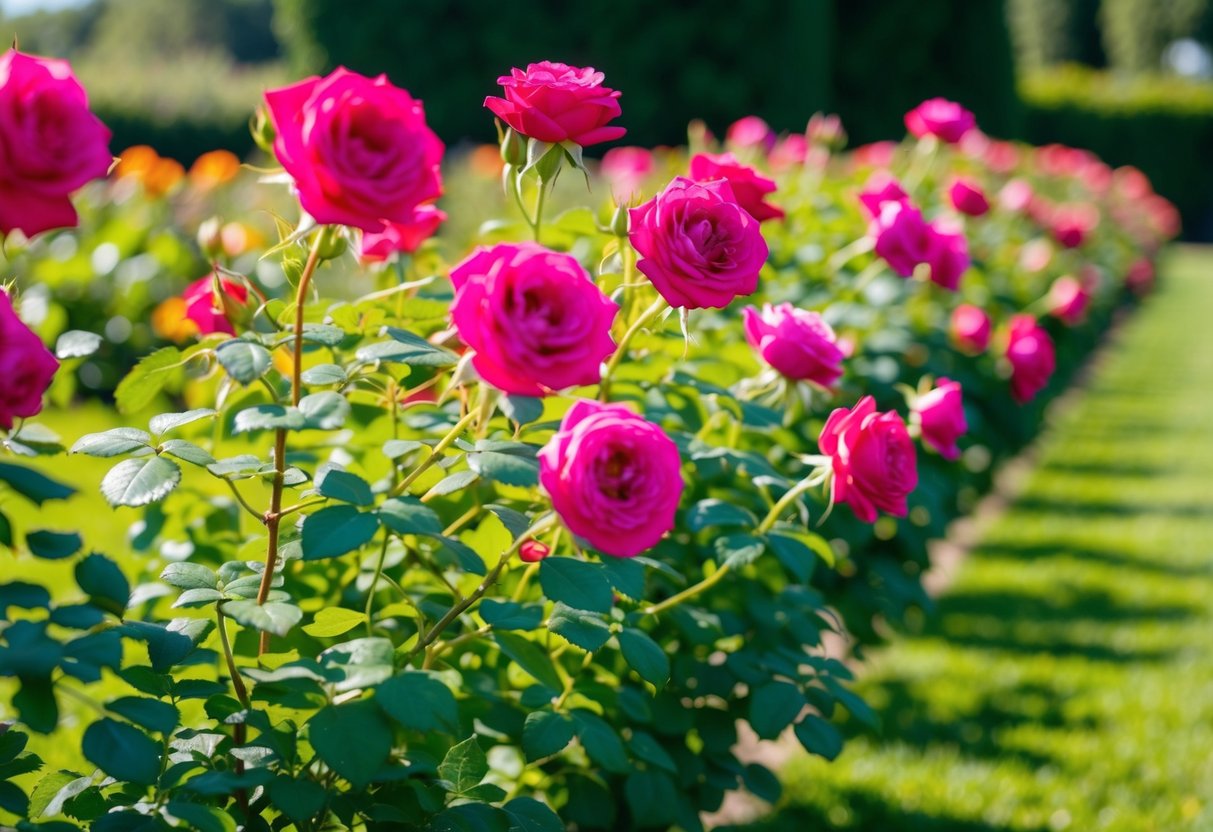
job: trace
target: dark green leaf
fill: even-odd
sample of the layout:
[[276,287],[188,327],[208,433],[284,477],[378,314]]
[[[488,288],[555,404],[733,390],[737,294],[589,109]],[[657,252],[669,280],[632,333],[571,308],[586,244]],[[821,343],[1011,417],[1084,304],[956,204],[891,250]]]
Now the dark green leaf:
[[379,686],[375,694],[375,700],[386,713],[407,728],[426,733],[437,731],[452,734],[459,730],[459,721],[457,703],[449,688],[435,677],[425,672],[410,671],[389,679]]
[[839,731],[834,725],[818,716],[808,714],[795,727],[795,734],[800,743],[808,752],[819,755],[830,761],[834,760],[842,750],[843,744],[843,739]]
[[379,527],[378,515],[370,512],[364,513],[350,505],[339,505],[320,509],[305,519],[302,532],[302,550],[304,560],[314,560],[338,556],[360,548],[373,538]]
[[188,828],[197,832],[237,832],[237,823],[232,816],[218,807],[178,800],[171,800],[166,807],[168,814],[188,824]]
[[687,511],[686,522],[691,531],[698,531],[710,527],[720,527],[739,526],[753,529],[759,523],[751,512],[741,507],[716,499],[706,499],[698,502]]
[[76,532],[57,532],[45,530],[39,530],[26,533],[26,543],[31,553],[40,558],[52,560],[69,557],[79,551],[83,545],[82,537]]
[[640,600],[644,598],[645,588],[645,576],[644,565],[636,558],[606,558],[600,565],[615,590],[631,599]]
[[109,471],[101,482],[101,491],[111,505],[136,507],[161,500],[175,488],[181,479],[181,469],[175,462],[162,456],[153,456],[124,460]]
[[667,683],[670,673],[670,664],[668,656],[656,642],[644,632],[631,628],[626,628],[618,634],[621,650],[626,661],[642,678],[660,688]]
[[363,479],[354,474],[335,468],[329,468],[321,472],[316,481],[316,491],[323,496],[360,506],[370,505],[373,499],[370,485]]
[[75,489],[48,477],[32,469],[8,463],[0,462],[0,481],[5,483],[14,490],[39,506],[50,500],[66,499],[75,493]]
[[189,655],[214,625],[210,620],[180,618],[171,620],[167,625],[138,621],[127,621],[123,627],[124,634],[146,642],[149,658],[154,670],[163,672]]
[[518,424],[523,425],[536,421],[543,415],[543,400],[539,398],[510,394],[502,397],[499,401],[499,407],[505,416]]
[[412,534],[430,536],[442,535],[444,525],[436,512],[412,496],[387,499],[378,511],[381,522],[391,530],[400,534]]
[[584,610],[575,609],[557,601],[548,620],[548,629],[575,645],[591,652],[600,649],[610,637],[610,630],[602,615]]
[[628,742],[628,747],[636,757],[650,764],[666,770],[672,773],[677,773],[678,769],[674,761],[666,750],[652,735],[640,730],[634,730]]
[[318,658],[325,668],[335,671],[341,675],[332,687],[338,693],[375,686],[388,679],[394,671],[394,647],[389,639],[378,637],[365,637],[340,643],[322,652]]
[[531,521],[525,514],[505,506],[491,504],[484,507],[497,517],[511,534],[512,538],[517,539],[526,533],[531,525]]
[[471,470],[462,470],[449,475],[430,488],[424,496],[429,498],[451,494],[461,490],[469,486],[479,478],[479,474]]
[[358,790],[364,789],[387,759],[391,749],[392,737],[391,728],[373,702],[368,700],[360,700],[339,705],[327,706],[318,711],[307,723],[308,740],[322,760],[339,775],[347,780]]
[[561,690],[562,683],[547,652],[534,643],[516,634],[505,632],[496,632],[493,636],[502,652],[522,669],[542,684],[554,690]]
[[534,630],[542,624],[543,608],[540,604],[523,605],[517,602],[492,599],[484,599],[477,610],[486,623],[495,628],[505,630]]
[[173,346],[167,346],[141,359],[136,366],[119,384],[115,392],[115,399],[119,412],[126,414],[137,413],[150,405],[156,396],[171,377],[173,373],[185,360],[181,352]]
[[[420,337],[408,331],[393,327],[387,327],[384,333],[392,338],[394,343],[373,344],[364,349],[377,353],[374,357],[380,360],[401,363],[417,366],[448,366],[456,364],[459,358],[455,353],[432,344]],[[363,354],[364,350],[359,350],[357,355],[360,360],[367,360]]]
[[764,552],[765,544],[763,540],[748,534],[730,534],[717,538],[714,542],[717,562],[723,566],[727,565],[735,569],[753,562]]
[[0,781],[0,809],[18,816],[26,816],[29,811],[29,799],[19,786],[11,782]]
[[486,756],[474,736],[451,747],[438,768],[439,777],[451,783],[455,793],[462,793],[481,783],[489,769]]
[[88,726],[82,739],[81,750],[86,758],[107,774],[121,781],[128,781],[143,785],[152,785],[160,773],[160,746],[145,734],[131,726],[106,717]]
[[305,424],[305,417],[298,408],[274,404],[266,404],[244,409],[236,413],[233,425],[233,432],[237,434],[248,432],[271,430],[301,430]]
[[350,412],[350,403],[341,395],[332,391],[324,391],[303,397],[300,401],[298,407],[304,418],[305,427],[313,429],[332,430],[342,427]]
[[771,771],[764,766],[757,764],[747,764],[743,773],[743,781],[746,787],[752,794],[769,803],[776,803],[781,795],[782,789],[778,779]]
[[766,539],[776,557],[785,568],[802,583],[806,582],[811,578],[816,562],[816,558],[813,552],[797,538],[777,533],[770,533]]
[[222,607],[224,614],[243,625],[284,637],[302,619],[302,610],[297,606],[285,602],[271,601],[258,605],[255,599],[240,599],[225,602]]
[[508,485],[528,487],[538,485],[538,462],[534,459],[507,453],[485,451],[467,454],[468,467],[485,479],[502,483]]
[[12,525],[7,516],[0,512],[0,545],[12,549],[14,542]]
[[617,773],[626,773],[632,769],[623,745],[617,733],[607,722],[588,711],[578,709],[573,712],[577,735],[591,759],[609,771]]
[[57,728],[59,713],[55,693],[49,677],[26,677],[20,679],[20,689],[12,695],[12,705],[17,711],[24,726],[40,733],[49,734]]
[[269,785],[269,793],[273,805],[297,823],[301,823],[317,815],[322,809],[327,798],[326,790],[315,781],[308,779],[295,780],[285,776],[279,776]]
[[518,797],[505,804],[503,809],[510,819],[509,832],[565,832],[565,825],[552,809],[534,798],[526,797]]
[[560,752],[572,741],[575,731],[573,720],[565,714],[548,711],[534,711],[527,715],[523,731],[522,746],[528,761],[533,762]]
[[69,453],[78,453],[95,457],[106,458],[125,454],[151,446],[151,436],[146,432],[135,428],[119,427],[104,432],[87,434],[83,436],[72,445]]
[[752,691],[749,709],[750,722],[756,734],[763,739],[774,739],[790,724],[798,718],[805,705],[805,699],[799,688],[791,683],[780,681],[772,681],[758,687]]
[[124,612],[130,597],[130,585],[117,565],[111,560],[100,554],[91,554],[76,564],[74,572],[77,583],[96,605],[119,616]]
[[569,557],[549,557],[541,562],[539,577],[544,594],[553,601],[560,601],[572,608],[602,613],[609,612],[612,606],[613,598],[609,581],[601,568],[597,565]]
[[657,825],[664,828],[675,822],[678,801],[678,793],[670,777],[664,773],[652,769],[642,772],[635,772],[629,775],[624,785],[624,793],[633,816],[645,818],[645,825]]
[[251,341],[235,338],[222,343],[214,350],[217,360],[231,378],[245,386],[257,380],[269,370],[272,364],[272,356],[265,347]]
[[106,703],[107,710],[125,718],[150,731],[167,734],[173,731],[180,722],[180,715],[176,707],[168,703],[146,697],[124,696]]
[[167,565],[160,574],[160,579],[169,585],[183,590],[205,588],[216,588],[218,584],[218,575],[211,569],[203,565],[189,562],[175,562]]

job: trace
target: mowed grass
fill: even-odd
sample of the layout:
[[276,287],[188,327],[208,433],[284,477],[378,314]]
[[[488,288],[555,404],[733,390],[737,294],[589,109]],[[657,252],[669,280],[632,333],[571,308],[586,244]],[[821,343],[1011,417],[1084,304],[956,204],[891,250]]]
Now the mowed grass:
[[861,694],[877,708],[884,725],[877,736],[854,727],[845,751],[835,763],[800,756],[784,768],[785,799],[773,819],[755,828],[767,832],[829,829],[892,832],[1009,832],[1013,830],[1120,830],[1136,832],[1213,829],[1213,323],[1213,251],[1192,248],[1175,251],[1165,262],[1163,287],[1115,335],[1082,392],[1058,413],[1039,445],[1036,465],[1021,494],[984,535],[920,632],[879,652],[862,672]]

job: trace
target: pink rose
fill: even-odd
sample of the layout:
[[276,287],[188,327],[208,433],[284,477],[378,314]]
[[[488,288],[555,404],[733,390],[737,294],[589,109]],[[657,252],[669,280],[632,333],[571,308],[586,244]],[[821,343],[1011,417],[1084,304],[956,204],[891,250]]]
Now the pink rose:
[[736,200],[727,180],[699,183],[677,176],[665,189],[650,201],[630,211],[630,241],[643,258],[637,265],[671,306],[689,308],[724,308],[736,297],[752,294],[757,287],[759,273],[767,258],[768,248],[759,229],[759,223]]
[[898,148],[897,143],[890,141],[878,141],[855,148],[851,155],[851,160],[854,165],[861,168],[866,167],[885,168],[892,164]]
[[1092,205],[1085,203],[1059,205],[1053,212],[1049,223],[1051,233],[1058,243],[1068,248],[1076,248],[1082,245],[1085,240],[1098,224],[1099,218],[1098,210]]
[[604,154],[600,168],[601,174],[609,183],[612,196],[617,204],[624,205],[641,195],[644,182],[657,169],[651,150],[639,147],[617,147],[609,150]]
[[1011,385],[1013,398],[1021,404],[1030,401],[1048,382],[1055,369],[1055,354],[1053,341],[1046,331],[1040,327],[1031,315],[1021,314],[1011,318],[1006,356],[1012,367]]
[[875,219],[880,216],[883,206],[887,203],[896,203],[909,202],[909,196],[897,180],[886,172],[882,171],[872,174],[858,198],[861,204],[871,218]]
[[1050,288],[1049,299],[1050,313],[1070,326],[1078,325],[1085,318],[1092,296],[1083,282],[1069,275],[1065,275],[1056,279]]
[[1155,269],[1152,261],[1144,257],[1133,262],[1127,271],[1125,280],[1128,287],[1136,296],[1145,296],[1153,287],[1155,279]]
[[741,149],[760,148],[767,152],[771,151],[775,144],[777,137],[766,122],[760,117],[752,115],[742,118],[731,124],[726,133],[726,144]]
[[273,152],[295,182],[302,208],[320,224],[341,224],[372,232],[382,231],[387,223],[410,224],[418,206],[436,199],[443,193],[439,168],[444,150],[443,144],[427,125],[422,103],[381,75],[373,79],[340,67],[324,78],[312,77],[291,86],[266,92],[265,98],[276,135]]
[[971,262],[968,252],[967,241],[963,233],[943,230],[933,229],[935,236],[935,247],[928,261],[930,268],[930,280],[943,288],[953,291],[957,291],[963,273],[969,268]]
[[982,189],[974,180],[958,177],[953,181],[948,193],[950,202],[957,211],[963,214],[975,217],[982,216],[988,212],[990,205]]
[[228,306],[242,306],[247,302],[248,291],[246,286],[225,277],[220,279],[219,283],[222,294],[216,295],[214,275],[208,275],[195,281],[188,286],[183,294],[183,298],[186,304],[185,317],[196,325],[199,333],[205,335],[221,332],[234,335],[234,329],[228,318]]
[[552,143],[571,141],[583,147],[621,138],[627,130],[618,126],[608,126],[609,122],[622,114],[619,101],[621,93],[603,86],[604,75],[591,67],[579,68],[556,62],[529,63],[525,71],[514,68],[509,75],[499,77],[498,82],[503,88],[505,98],[487,97],[483,104],[516,131],[535,140]]
[[42,410],[43,396],[59,366],[59,362],[36,335],[18,317],[7,294],[0,289],[0,428],[11,431],[15,418],[28,418],[36,415]]
[[768,161],[772,169],[778,171],[786,170],[806,163],[810,153],[810,147],[808,139],[802,134],[795,133],[787,136],[781,140],[769,154]]
[[941,98],[934,98],[924,101],[906,114],[904,119],[906,127],[914,136],[921,138],[927,135],[935,136],[945,143],[954,144],[958,142],[971,130],[976,126],[973,114],[957,103]]
[[963,304],[955,308],[951,318],[951,333],[954,343],[963,351],[974,354],[982,353],[988,348],[991,331],[991,322],[985,311],[975,305]]
[[730,153],[718,154],[697,154],[691,160],[689,168],[691,178],[698,182],[725,179],[729,182],[736,201],[759,222],[783,218],[786,213],[780,208],[765,202],[765,197],[777,189],[774,181],[759,174],[755,169],[741,163]]
[[839,116],[835,114],[824,114],[819,112],[811,116],[807,126],[805,135],[810,143],[832,150],[841,149],[846,143],[847,135]]
[[462,341],[475,351],[471,363],[487,382],[508,393],[541,397],[549,390],[599,383],[601,362],[616,349],[609,333],[618,307],[599,290],[581,264],[571,255],[554,252],[534,243],[502,244],[477,249],[451,270],[450,276],[457,293],[449,313]]
[[881,213],[873,223],[870,231],[875,237],[875,253],[883,258],[896,273],[904,277],[910,277],[918,265],[929,262],[936,252],[937,242],[935,229],[922,217],[921,212],[908,201],[885,201],[881,206]]
[[379,262],[387,260],[391,255],[398,252],[410,254],[416,251],[425,240],[432,236],[447,218],[446,213],[432,204],[416,207],[411,221],[407,223],[388,222],[380,232],[363,232],[360,248],[359,257],[364,262]]
[[760,313],[755,307],[746,307],[743,311],[745,336],[748,342],[761,356],[765,362],[786,377],[795,380],[806,380],[827,388],[832,387],[842,375],[842,362],[845,355],[833,330],[818,313],[795,308],[789,302],[775,306],[766,303]]
[[874,397],[866,396],[851,409],[838,408],[830,414],[819,438],[819,446],[824,453],[832,457],[832,502],[849,504],[857,518],[864,522],[875,522],[879,509],[900,517],[907,514],[906,498],[917,485],[916,451],[902,418],[895,412],[877,413]]
[[0,56],[0,234],[20,229],[27,237],[52,228],[75,227],[78,219],[69,195],[91,180],[106,176],[113,159],[108,147],[111,133],[89,109],[86,94],[66,61],[30,56],[12,49]]
[[956,441],[967,431],[967,423],[963,408],[961,384],[941,377],[934,389],[916,399],[913,409],[913,418],[919,423],[924,444],[933,449],[946,459],[955,460],[961,455]]
[[1012,179],[1003,186],[999,193],[999,200],[1004,209],[1013,213],[1027,213],[1034,200],[1034,192],[1032,186],[1024,179]]
[[674,526],[675,514],[684,487],[679,450],[660,427],[620,405],[603,404],[588,400],[578,400],[566,414],[559,429],[539,452],[540,483],[551,499],[554,509],[568,528],[603,553],[617,557],[633,557],[653,547]]

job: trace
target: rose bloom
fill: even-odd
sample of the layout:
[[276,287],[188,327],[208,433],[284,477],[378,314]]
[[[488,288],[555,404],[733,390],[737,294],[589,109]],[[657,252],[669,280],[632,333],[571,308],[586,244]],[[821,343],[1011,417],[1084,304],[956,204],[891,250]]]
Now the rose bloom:
[[767,258],[768,250],[756,220],[736,200],[727,180],[699,183],[677,176],[664,190],[651,200],[629,212],[631,243],[642,256],[637,265],[671,306],[686,308],[724,308],[736,297],[752,294],[757,287],[759,273]]
[[819,438],[819,446],[824,453],[832,457],[832,502],[849,504],[857,518],[864,522],[875,522],[880,509],[897,516],[905,516],[907,512],[906,498],[917,485],[916,451],[902,418],[895,412],[877,413],[874,397],[866,396],[851,409],[839,408],[833,411],[827,420]]
[[782,218],[786,215],[782,209],[766,202],[764,198],[776,190],[776,182],[759,174],[754,168],[740,163],[731,153],[717,154],[696,154],[691,160],[689,168],[690,177],[699,183],[723,178],[728,181],[737,202],[759,222]]
[[392,85],[384,74],[373,79],[340,67],[324,78],[312,77],[291,86],[266,92],[265,99],[276,134],[274,153],[294,181],[302,208],[320,224],[341,224],[372,232],[382,231],[387,223],[410,223],[418,206],[437,199],[443,193],[439,168],[445,146],[427,125],[422,104],[405,90]]
[[964,135],[976,126],[973,114],[957,103],[941,98],[933,98],[924,101],[906,114],[904,119],[906,127],[914,136],[921,138],[927,135],[933,135],[945,143],[954,144],[960,141]]
[[1007,141],[994,140],[989,142],[984,154],[984,160],[986,164],[993,172],[1005,175],[1011,173],[1019,164],[1019,151],[1014,143]]
[[941,377],[933,389],[915,400],[912,417],[919,423],[924,444],[933,449],[946,459],[955,460],[961,455],[956,441],[967,431],[967,423],[963,408],[961,384]]
[[1143,257],[1133,262],[1127,271],[1125,280],[1128,287],[1138,297],[1146,295],[1153,287],[1155,279],[1155,267],[1150,259]]
[[806,163],[810,150],[809,141],[803,134],[793,133],[780,140],[768,156],[768,161],[772,169],[778,171],[786,170]]
[[579,399],[566,414],[559,429],[539,452],[539,482],[551,499],[553,507],[568,529],[603,553],[617,557],[634,557],[653,547],[674,525],[675,515],[684,486],[678,447],[660,427],[620,405]]
[[620,92],[603,86],[604,75],[591,67],[579,68],[556,62],[544,61],[530,64],[525,71],[513,67],[511,74],[497,78],[505,97],[486,97],[484,105],[520,134],[540,141],[553,143],[571,141],[583,147],[621,138],[627,130],[618,126],[609,126],[609,122],[621,115]]
[[609,183],[612,195],[618,204],[626,204],[634,198],[640,196],[643,183],[655,171],[656,165],[651,151],[641,147],[618,147],[608,150],[603,156],[600,168],[601,174]]
[[883,206],[887,203],[896,203],[909,202],[909,196],[896,179],[886,172],[882,171],[874,174],[868,180],[858,198],[861,204],[871,218],[875,219],[879,217]]
[[881,205],[881,213],[872,224],[870,232],[875,238],[875,253],[883,258],[896,273],[904,277],[910,277],[919,264],[930,262],[936,255],[939,244],[936,230],[922,216],[921,212],[908,201],[895,202],[887,201]]
[[898,148],[897,142],[885,140],[871,143],[855,148],[851,155],[852,164],[861,168],[866,167],[885,168],[891,164]]
[[730,125],[726,133],[726,144],[741,149],[760,148],[767,152],[772,150],[777,139],[776,135],[762,118],[752,115],[741,118]]
[[1034,194],[1032,187],[1025,179],[1012,179],[1003,186],[999,193],[999,200],[1004,209],[1014,213],[1026,213],[1033,202]]
[[952,206],[961,213],[970,216],[976,217],[985,215],[989,210],[990,205],[981,187],[974,181],[967,178],[959,177],[954,180],[949,189],[948,194]]
[[1021,404],[1031,400],[1044,388],[1055,369],[1055,354],[1053,341],[1047,332],[1040,327],[1031,315],[1021,314],[1011,318],[1006,356],[1012,367],[1011,384],[1013,398]]
[[59,366],[59,362],[36,334],[19,319],[8,295],[0,289],[0,428],[11,431],[15,419],[35,416],[42,410],[43,396]]
[[1071,327],[1084,321],[1091,299],[1091,293],[1083,282],[1066,274],[1056,279],[1050,288],[1049,297],[1050,313]]
[[968,251],[967,240],[963,233],[955,231],[935,229],[935,248],[928,261],[930,268],[930,280],[943,288],[954,291],[959,288],[960,279],[971,263]]
[[86,94],[66,61],[32,56],[11,49],[0,56],[0,234],[20,229],[27,237],[49,229],[76,226],[78,218],[69,196],[89,181],[106,176],[113,159],[108,147],[111,133],[89,109]]
[[951,333],[953,342],[963,351],[974,354],[984,352],[988,347],[991,331],[991,322],[987,314],[979,307],[968,304],[962,304],[953,311],[951,318]]
[[765,362],[789,379],[810,381],[826,388],[832,387],[843,374],[842,364],[845,354],[833,330],[817,312],[798,309],[787,303],[776,306],[764,305],[761,312],[754,307],[746,307],[743,311],[745,336],[750,345],[757,351]]
[[432,236],[447,217],[445,212],[433,205],[424,205],[415,209],[410,223],[386,223],[383,230],[376,232],[363,232],[358,258],[364,262],[383,262],[396,252],[410,254],[416,251],[424,241]]
[[214,275],[208,275],[195,281],[188,286],[183,294],[185,305],[184,316],[195,325],[199,334],[226,333],[234,336],[234,329],[228,318],[227,307],[232,306],[242,306],[247,302],[248,291],[246,286],[224,277],[219,280],[222,296],[216,296]]
[[618,307],[599,290],[581,264],[571,255],[554,252],[535,243],[503,244],[477,249],[451,270],[450,276],[457,293],[449,313],[460,337],[475,353],[470,361],[485,381],[508,393],[533,396],[544,396],[547,391],[599,383],[601,362],[616,349],[610,333]]
[[1092,205],[1085,203],[1058,205],[1049,222],[1051,233],[1058,243],[1068,248],[1076,248],[1082,245],[1088,236],[1098,224],[1099,218],[1098,210]]

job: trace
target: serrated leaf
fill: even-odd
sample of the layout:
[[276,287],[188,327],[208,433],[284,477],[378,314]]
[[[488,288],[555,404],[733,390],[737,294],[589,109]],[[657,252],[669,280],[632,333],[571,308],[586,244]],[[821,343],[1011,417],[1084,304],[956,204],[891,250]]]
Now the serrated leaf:
[[568,606],[560,601],[556,602],[548,620],[548,629],[575,645],[587,651],[594,652],[601,648],[610,637],[610,630],[602,615]]
[[521,636],[506,632],[494,632],[493,637],[504,655],[516,663],[519,667],[545,686],[554,690],[561,690],[562,684],[549,654],[534,643]]
[[215,416],[217,412],[210,408],[199,408],[183,412],[159,414],[150,419],[149,428],[152,433],[159,436],[167,432],[191,423]]
[[522,744],[528,763],[560,752],[573,740],[575,729],[573,721],[565,714],[548,711],[534,711],[527,715],[523,729]]
[[322,810],[328,794],[322,785],[309,779],[294,780],[285,776],[279,776],[269,785],[269,794],[273,805],[298,824],[307,821]]
[[301,379],[305,384],[313,386],[323,386],[341,384],[346,383],[347,375],[343,368],[335,364],[322,364],[305,369],[301,374]]
[[269,351],[263,346],[254,342],[238,338],[233,338],[218,345],[215,350],[217,360],[231,378],[245,387],[260,378],[269,370],[272,364],[272,357]]
[[69,330],[60,335],[56,342],[55,355],[60,360],[88,357],[98,350],[103,341],[101,335],[81,330]]
[[238,827],[235,819],[227,812],[217,807],[203,804],[174,799],[165,807],[168,814],[188,824],[188,828],[193,832],[236,832]]
[[730,534],[718,538],[713,542],[717,561],[721,566],[728,565],[731,569],[736,569],[754,562],[761,556],[765,548],[765,542],[761,539],[748,534]]
[[35,470],[14,464],[0,462],[0,482],[4,482],[15,491],[39,506],[50,500],[66,499],[75,493],[74,488],[50,478]]
[[578,708],[572,713],[576,726],[576,733],[591,759],[609,771],[617,773],[625,773],[632,769],[622,742],[615,730],[604,720],[588,711]]
[[378,516],[372,512],[361,512],[353,505],[337,505],[323,508],[305,518],[302,533],[302,551],[304,561],[335,557],[360,548],[373,538],[379,527]]
[[207,467],[217,462],[209,452],[197,445],[188,441],[179,439],[164,440],[160,447],[161,453],[166,454],[198,466]]
[[211,569],[200,564],[185,562],[175,562],[167,565],[160,574],[160,579],[169,585],[184,590],[200,588],[208,588],[215,589],[218,585],[218,575]]
[[479,478],[479,474],[470,470],[462,470],[449,475],[430,488],[422,498],[425,499],[452,494],[469,486]]
[[360,477],[352,473],[335,468],[329,468],[321,472],[316,481],[316,491],[322,496],[359,506],[369,506],[373,499],[370,484]]
[[205,606],[223,599],[225,595],[216,589],[206,588],[185,589],[173,604],[172,608],[189,608]]
[[299,430],[305,427],[305,417],[298,408],[274,404],[266,404],[243,409],[234,416],[233,433],[238,434],[247,432],[269,430]]
[[380,521],[391,530],[400,534],[412,534],[428,536],[437,536],[443,533],[443,524],[436,512],[413,497],[399,497],[386,500],[378,510]]
[[175,369],[181,366],[185,359],[177,348],[170,346],[161,349],[142,359],[136,366],[119,384],[115,391],[115,399],[118,410],[123,414],[137,413],[148,406],[168,381]]
[[512,421],[522,425],[537,421],[543,414],[543,400],[539,398],[509,394],[501,397],[497,405],[505,416]]
[[455,353],[430,343],[423,338],[405,330],[393,327],[385,327],[385,333],[393,340],[369,345],[358,350],[357,358],[362,361],[376,360],[418,366],[440,367],[455,365],[458,361],[458,357]]
[[300,401],[298,407],[304,418],[304,426],[311,429],[332,430],[342,427],[350,412],[350,404],[342,395],[333,391],[324,391],[303,397]]
[[539,578],[544,593],[550,600],[559,601],[572,608],[602,613],[609,612],[612,606],[613,598],[609,581],[599,566],[569,557],[549,557],[541,562]]
[[91,554],[77,563],[74,569],[75,579],[82,591],[89,596],[97,606],[119,615],[124,612],[130,597],[130,585],[120,569],[113,561],[100,554]]
[[669,658],[660,645],[645,633],[633,628],[626,628],[618,634],[621,651],[629,666],[643,678],[660,689],[668,682],[670,674],[670,665]]
[[697,532],[709,527],[722,527],[739,526],[749,528],[755,527],[758,521],[751,512],[741,507],[716,499],[706,499],[698,502],[689,509],[686,516],[687,527],[692,531]]
[[500,630],[535,630],[542,624],[543,608],[541,604],[530,604],[524,605],[517,602],[487,598],[481,601],[478,611],[485,623]]
[[297,606],[285,602],[269,601],[260,605],[253,599],[239,599],[223,602],[222,609],[224,614],[243,625],[279,636],[285,636],[302,618],[302,610]]
[[174,461],[154,454],[148,457],[124,460],[108,472],[101,483],[101,491],[111,505],[137,507],[161,500],[177,486],[181,478],[181,469]]
[[489,451],[468,454],[467,461],[470,469],[486,479],[509,485],[525,487],[538,485],[538,462],[533,459],[512,454]]
[[438,774],[440,778],[451,783],[456,794],[465,792],[479,784],[487,774],[489,769],[486,755],[474,736],[451,747],[438,767]]
[[106,458],[126,454],[144,448],[151,447],[151,436],[146,432],[135,428],[119,427],[104,432],[88,434],[82,437],[71,446],[69,453],[78,453],[95,457]]

